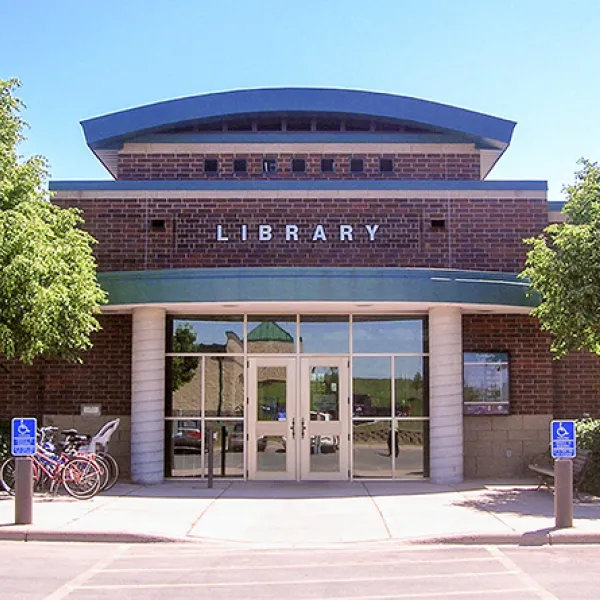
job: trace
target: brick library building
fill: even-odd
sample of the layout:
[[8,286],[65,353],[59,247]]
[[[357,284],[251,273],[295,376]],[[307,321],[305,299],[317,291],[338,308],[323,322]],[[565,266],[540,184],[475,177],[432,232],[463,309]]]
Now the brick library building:
[[99,278],[110,299],[100,315],[101,327],[80,366],[47,359],[27,368],[16,363],[0,371],[1,417],[36,416],[45,423],[92,433],[112,417],[122,421],[110,447],[126,476],[142,484],[173,478],[203,479],[211,469],[216,478],[252,480],[424,479],[447,484],[468,478],[520,476],[532,455],[548,448],[550,420],[600,415],[598,360],[584,353],[553,361],[548,339],[530,313],[536,301],[519,278],[527,248],[522,239],[539,234],[549,222],[561,220],[561,203],[547,202],[547,182],[487,180],[489,174],[508,147],[516,123],[468,110],[403,96],[341,89],[276,88],[242,90],[173,99],[83,121],[86,143],[112,177],[103,181],[52,181],[55,204],[82,209],[86,228],[95,238]]

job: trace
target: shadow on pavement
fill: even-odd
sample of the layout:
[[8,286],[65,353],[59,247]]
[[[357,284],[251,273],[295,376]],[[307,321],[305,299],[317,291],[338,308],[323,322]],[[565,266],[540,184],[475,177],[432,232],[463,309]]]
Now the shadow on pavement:
[[[492,489],[484,490],[476,496],[455,502],[453,505],[497,514],[510,513],[525,516],[546,517],[550,518],[554,517],[554,496],[549,490],[524,489],[514,488],[496,490]],[[582,496],[582,501],[574,501],[573,514],[576,519],[600,519],[600,498],[589,496]]]

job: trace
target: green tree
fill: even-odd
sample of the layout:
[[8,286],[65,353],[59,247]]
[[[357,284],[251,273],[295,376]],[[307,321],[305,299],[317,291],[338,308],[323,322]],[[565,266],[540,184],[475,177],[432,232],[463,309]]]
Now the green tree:
[[36,155],[25,160],[17,153],[17,146],[24,138],[25,121],[19,116],[24,104],[13,94],[20,85],[17,79],[0,80],[0,357],[31,363],[37,357],[52,356],[74,361],[79,361],[81,352],[91,347],[90,334],[101,328],[95,316],[106,299],[105,293],[98,284],[92,248],[95,240],[81,228],[83,221],[80,211],[73,209],[61,209],[51,203],[45,184],[48,172],[46,159]]
[[[194,357],[172,357],[171,380],[172,391],[175,391],[192,380],[198,368],[199,363],[199,359]],[[178,324],[173,336],[173,352],[179,353],[198,352],[200,346],[196,343],[197,339],[197,335],[190,324]]]
[[538,318],[542,329],[552,335],[551,349],[557,359],[572,351],[587,350],[600,355],[600,170],[597,164],[581,158],[579,162],[581,169],[576,172],[574,185],[565,186],[563,192],[568,196],[563,212],[566,216],[566,222],[548,226],[540,236],[524,240],[531,247],[527,254],[525,270],[520,275],[529,279],[532,290],[540,294],[541,302],[532,312]]

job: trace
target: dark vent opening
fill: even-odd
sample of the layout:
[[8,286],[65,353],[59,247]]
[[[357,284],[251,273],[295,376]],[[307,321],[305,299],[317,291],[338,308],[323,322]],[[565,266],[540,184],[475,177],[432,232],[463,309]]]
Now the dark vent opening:
[[234,159],[233,164],[233,169],[234,173],[246,173],[247,171],[247,160],[245,159]]
[[334,170],[335,164],[334,159],[325,158],[327,159],[321,159],[321,171],[325,173],[329,173],[334,172]]
[[445,219],[432,219],[431,222],[431,228],[437,230],[442,230],[446,228],[446,223]]
[[359,158],[354,158],[350,160],[350,171],[353,173],[359,173],[363,172],[364,167],[364,163],[363,159]]
[[273,158],[267,158],[263,159],[263,172],[266,173],[276,173],[277,171],[277,159]]
[[385,173],[389,173],[393,172],[394,168],[393,159],[387,158],[383,158],[381,159],[380,160],[380,172]]
[[218,172],[218,159],[205,159],[204,162],[204,171],[207,173],[214,173]]
[[292,160],[292,172],[297,173],[304,173],[306,170],[306,163],[305,159],[299,158],[295,158],[293,159]]
[[166,223],[165,219],[151,219],[150,222],[150,230],[153,232],[162,232],[166,231]]

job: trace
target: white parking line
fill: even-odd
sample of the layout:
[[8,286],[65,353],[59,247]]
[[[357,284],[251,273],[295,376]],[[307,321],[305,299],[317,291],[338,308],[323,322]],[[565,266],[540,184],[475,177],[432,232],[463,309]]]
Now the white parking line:
[[123,554],[129,550],[129,545],[124,544],[118,547],[115,552],[104,557],[87,570],[81,573],[60,587],[47,597],[46,600],[61,600],[77,590],[82,588],[82,583],[88,581],[94,576],[104,571],[106,567],[112,562],[121,558]]
[[[498,560],[490,556],[458,559],[449,559],[418,561],[404,559],[400,560],[346,562],[330,562],[283,564],[277,564],[277,571],[293,569],[318,568],[337,568],[360,567],[395,565],[435,565],[472,562],[495,562]],[[196,566],[186,567],[173,567],[139,568],[138,567],[106,569],[102,572],[111,573],[142,572],[206,572],[252,570],[273,570],[273,565],[246,565],[216,566],[200,567]]]
[[455,552],[474,553],[482,550],[485,546],[444,545],[444,547],[436,546],[401,545],[384,548],[331,547],[321,548],[290,547],[270,548],[235,547],[219,548],[214,550],[209,546],[202,546],[198,549],[188,550],[189,546],[170,546],[169,549],[179,550],[178,554],[172,551],[166,552],[162,548],[152,553],[132,553],[121,558],[130,560],[141,558],[142,559],[181,556],[199,556],[203,557],[212,556],[218,557],[223,556],[230,557],[237,554],[252,556],[291,554],[308,554],[312,556],[323,554],[329,555],[333,552],[340,555],[345,554],[355,554],[359,551],[361,555],[368,554],[414,554],[421,553],[426,554],[435,552],[442,553]]
[[[270,581],[250,582],[246,581],[238,582],[217,582],[213,583],[205,582],[191,583],[193,582],[175,583],[138,584],[122,584],[88,585],[80,586],[79,589],[84,590],[101,589],[105,590],[120,589],[153,589],[168,588],[172,589],[181,588],[228,587],[271,586],[280,586],[336,584],[381,582],[386,581],[397,581],[424,580],[424,575],[401,575],[399,576],[369,577],[334,579],[315,579],[311,580],[303,579],[276,581]],[[428,574],[425,579],[440,579],[467,578],[515,575],[519,571],[501,571],[441,574]]]
[[542,600],[559,600],[555,595],[548,591],[524,571],[519,567],[496,546],[490,546],[486,548],[506,569],[514,572],[520,581],[531,589],[535,591],[536,595]]

